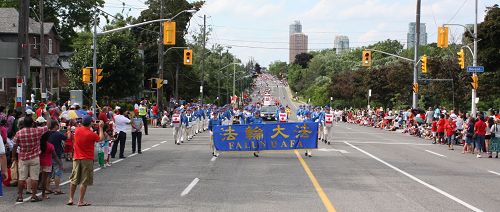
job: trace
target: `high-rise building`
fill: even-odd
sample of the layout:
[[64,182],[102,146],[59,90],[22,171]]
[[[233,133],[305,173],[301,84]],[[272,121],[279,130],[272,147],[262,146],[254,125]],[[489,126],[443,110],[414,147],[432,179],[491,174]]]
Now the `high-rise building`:
[[[407,48],[409,49],[414,48],[415,44],[416,23],[414,22],[410,22],[409,25],[409,29],[407,35]],[[426,27],[425,23],[420,23],[420,39],[419,44],[422,45],[426,45],[427,43],[427,36]]]
[[291,35],[290,34],[289,49],[289,63],[293,63],[295,60],[296,55],[303,53],[307,53],[308,49],[308,36],[303,33],[295,33]]
[[349,51],[349,39],[347,36],[343,35],[337,35],[336,37],[335,35],[334,46],[335,50],[336,48],[336,53],[339,54],[343,53],[344,52]]
[[289,35],[291,35],[295,33],[302,33],[302,26],[300,22],[300,21],[297,20],[289,26]]

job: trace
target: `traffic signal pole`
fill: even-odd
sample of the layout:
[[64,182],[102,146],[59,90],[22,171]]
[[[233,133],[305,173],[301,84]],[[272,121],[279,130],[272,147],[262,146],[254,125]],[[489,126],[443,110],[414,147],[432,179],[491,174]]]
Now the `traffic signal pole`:
[[[165,23],[161,22],[160,23],[160,34],[158,42],[158,73],[159,79],[163,79],[164,72],[163,67],[163,63],[164,56],[163,52],[164,46],[163,42],[164,32],[163,28]],[[159,88],[157,88],[157,107],[161,110],[163,109],[162,102],[163,92],[163,87]],[[160,19],[163,19],[163,0],[160,0]]]
[[94,17],[93,40],[93,82],[92,103],[92,107],[93,117],[96,118],[96,94],[97,74],[97,16],[98,18],[97,11]]
[[[421,0],[417,0],[416,17],[415,35],[414,52],[414,66],[413,79],[413,83],[415,86],[418,82],[418,64],[419,58],[418,51],[420,40],[420,18],[421,4]],[[418,98],[418,93],[413,90],[412,107],[413,109],[417,108]]]
[[[473,40],[474,45],[473,47],[474,49],[473,54],[473,66],[477,66],[477,30],[478,10],[478,0],[475,0],[475,16],[474,29]],[[477,95],[477,90],[473,88],[472,87],[472,92],[471,111],[471,115],[474,116],[476,115],[477,111],[476,101]],[[476,72],[473,72],[473,76],[477,76]]]

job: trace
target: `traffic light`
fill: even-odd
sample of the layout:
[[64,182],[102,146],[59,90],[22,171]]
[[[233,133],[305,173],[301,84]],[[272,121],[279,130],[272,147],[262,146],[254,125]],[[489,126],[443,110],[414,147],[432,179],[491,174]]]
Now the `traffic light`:
[[163,23],[163,29],[164,35],[163,40],[163,44],[166,45],[175,45],[176,41],[176,22],[168,21]]
[[474,74],[474,75],[471,76],[471,85],[473,89],[478,89],[478,76]]
[[421,69],[423,74],[427,74],[427,56],[424,54],[421,58]]
[[156,79],[156,88],[158,89],[162,88],[164,80],[162,79],[158,79],[160,78]]
[[192,50],[190,49],[185,49],[184,52],[184,65],[191,65],[193,64],[192,59]]
[[442,26],[443,27],[438,27],[438,34],[437,47],[442,48],[447,48],[448,46],[448,27]]
[[91,81],[91,77],[90,70],[92,69],[88,68],[82,68],[82,79],[83,83],[89,84]]
[[418,93],[419,91],[419,87],[418,83],[414,83],[413,86],[413,91],[414,93]]
[[363,50],[362,55],[362,66],[366,67],[370,67],[372,62],[371,61],[371,51],[367,50]]
[[99,83],[102,79],[103,78],[102,73],[103,69],[101,68],[100,70],[98,67],[97,72],[97,83]]
[[465,67],[465,54],[463,49],[459,49],[461,50],[458,53],[457,51],[458,59],[458,64],[459,64],[461,69],[464,69]]

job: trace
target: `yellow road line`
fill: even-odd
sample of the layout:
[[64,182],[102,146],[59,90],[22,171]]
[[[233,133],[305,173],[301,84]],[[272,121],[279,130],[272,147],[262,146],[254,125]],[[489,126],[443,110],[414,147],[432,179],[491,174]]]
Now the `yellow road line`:
[[329,212],[336,212],[336,210],[326,194],[324,192],[322,188],[314,175],[307,164],[304,160],[300,154],[296,149],[295,152],[295,153],[297,157],[304,169],[311,181],[316,191],[320,197],[324,205]]

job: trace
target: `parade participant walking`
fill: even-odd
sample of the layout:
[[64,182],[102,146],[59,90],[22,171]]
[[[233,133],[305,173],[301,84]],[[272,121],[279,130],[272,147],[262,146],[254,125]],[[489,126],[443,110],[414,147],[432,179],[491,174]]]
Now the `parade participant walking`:
[[214,111],[213,116],[209,121],[208,128],[209,132],[210,130],[211,141],[211,145],[212,155],[215,157],[219,156],[218,155],[218,153],[216,151],[213,141],[213,131],[216,126],[218,126],[222,125],[222,121],[219,117],[218,111]]
[[333,127],[332,129],[334,117],[329,107],[325,107],[324,124],[325,127],[324,132],[324,142],[330,145],[333,140]]
[[[315,123],[315,120],[311,117],[311,113],[312,112],[309,111],[305,112],[305,117],[303,122],[306,123]],[[312,157],[312,150],[308,149],[305,152],[305,156]]]
[[176,109],[175,108],[174,113],[172,116],[172,122],[171,124],[173,128],[173,132],[174,140],[175,144],[180,144],[181,140],[181,133],[182,135],[181,126],[181,120],[182,118],[180,113],[178,109]]
[[284,123],[288,122],[288,116],[286,112],[284,107],[282,106],[281,105],[279,113],[277,114],[278,118],[278,122],[280,123]]
[[131,132],[132,136],[132,153],[133,155],[136,151],[137,148],[137,154],[142,154],[141,147],[142,138],[142,134],[143,122],[141,118],[136,115],[135,115],[131,123],[132,128]]
[[[260,116],[260,112],[261,111],[257,110],[254,112],[254,116],[249,119],[250,120],[248,124],[252,125],[257,124],[264,124],[263,120]],[[259,157],[259,151],[256,151],[252,154],[256,157]]]
[[28,178],[31,179],[31,190],[32,195],[30,201],[35,202],[43,200],[37,196],[36,197],[37,192],[40,168],[40,161],[39,157],[40,153],[40,139],[43,134],[48,131],[48,127],[35,127],[32,117],[28,116],[24,118],[23,123],[24,128],[18,131],[14,137],[13,142],[15,143],[13,149],[19,151],[19,155],[20,156],[16,157],[18,151],[13,151],[12,158],[13,161],[19,160],[18,166],[19,170],[18,193],[17,202],[23,202],[23,186],[25,182]]
[[118,144],[120,145],[120,149],[119,156],[121,158],[125,158],[124,153],[126,137],[126,134],[127,126],[131,121],[123,115],[125,111],[123,111],[125,110],[121,108],[118,110],[119,114],[115,115],[114,120],[114,124],[115,130],[114,128],[114,133],[118,135],[116,140],[113,143],[111,154],[111,157],[114,158],[117,152]]
[[142,100],[139,106],[139,115],[143,121],[145,135],[148,135],[148,130],[147,113],[146,100]]
[[70,181],[71,181],[69,198],[67,205],[74,205],[74,196],[77,186],[80,185],[79,199],[77,204],[79,207],[84,206],[90,206],[90,203],[85,202],[86,187],[93,184],[93,171],[94,149],[94,144],[104,139],[104,134],[103,129],[104,123],[99,120],[98,127],[98,135],[92,131],[92,123],[93,121],[91,116],[84,116],[82,119],[82,126],[75,129],[75,134],[74,155],[73,166]]

